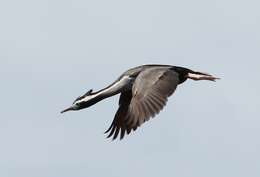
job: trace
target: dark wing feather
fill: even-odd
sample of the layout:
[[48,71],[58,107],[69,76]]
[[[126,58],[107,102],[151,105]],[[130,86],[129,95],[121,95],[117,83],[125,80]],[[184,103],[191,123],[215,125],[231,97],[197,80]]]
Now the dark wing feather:
[[109,133],[107,137],[108,138],[112,137],[113,136],[112,140],[116,139],[120,132],[120,139],[123,139],[126,133],[128,134],[132,131],[132,127],[128,126],[126,122],[126,121],[128,117],[128,109],[132,96],[132,92],[130,91],[126,91],[128,92],[122,92],[120,96],[119,103],[119,108],[116,113],[113,121],[111,125],[107,131],[104,133]]
[[173,94],[176,89],[179,82],[179,78],[177,73],[173,71],[168,68],[162,67],[158,67],[154,68],[150,68],[140,73],[136,79],[132,89],[132,97],[128,112],[131,115],[127,121],[127,124],[134,127],[138,127],[160,112],[166,104],[169,96]]
[[179,82],[179,78],[177,73],[173,71],[168,68],[162,67],[158,67],[154,68],[150,68],[143,71],[138,75],[132,87],[132,91],[122,92],[120,97],[119,104],[119,108],[111,125],[109,129],[104,133],[109,133],[108,138],[113,136],[113,140],[117,138],[120,132],[120,139],[123,139],[126,133],[130,134],[132,130],[134,131],[145,122],[160,112],[166,104],[168,97],[173,94]]

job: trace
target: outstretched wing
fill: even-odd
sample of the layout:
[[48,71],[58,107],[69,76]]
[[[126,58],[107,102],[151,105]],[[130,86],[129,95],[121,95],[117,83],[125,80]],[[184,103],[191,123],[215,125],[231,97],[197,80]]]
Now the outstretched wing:
[[155,68],[150,68],[146,69],[139,74],[136,79],[133,85],[131,93],[129,92],[122,93],[120,99],[120,106],[116,114],[113,122],[107,132],[111,131],[108,137],[110,137],[114,134],[113,139],[117,137],[121,129],[121,134],[120,138],[122,139],[127,131],[128,135],[132,130],[135,130],[145,122],[160,112],[166,104],[168,97],[173,94],[176,89],[179,82],[179,78],[177,73],[169,68],[163,67],[157,67]]
[[113,140],[116,139],[119,134],[120,131],[120,139],[124,139],[123,138],[125,135],[125,133],[129,134],[132,130],[132,129],[136,130],[137,129],[133,127],[128,125],[126,120],[128,112],[129,105],[131,101],[132,95],[132,91],[130,90],[131,91],[123,92],[121,93],[119,101],[119,108],[116,113],[113,121],[111,125],[107,131],[104,133],[108,133],[110,134],[106,137],[109,138],[113,136]]

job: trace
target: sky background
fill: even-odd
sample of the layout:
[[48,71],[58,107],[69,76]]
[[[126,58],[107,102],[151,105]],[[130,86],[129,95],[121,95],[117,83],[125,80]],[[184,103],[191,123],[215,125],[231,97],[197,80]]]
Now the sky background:
[[[129,1],[115,0],[38,0],[10,0],[0,2],[0,79],[1,83],[0,140],[0,177],[96,177],[100,176],[113,177],[131,177],[135,176],[150,177],[167,176],[190,177],[260,177],[260,171],[260,100],[259,92],[260,60],[260,4],[258,0],[196,0],[171,1],[167,0],[133,0]],[[108,85],[126,70],[132,67],[148,63],[158,63],[184,66],[194,70],[208,72],[222,78],[216,83],[203,81],[199,82],[188,81],[181,85],[170,99],[166,108],[154,119],[146,123],[140,129],[123,140],[111,142],[103,133],[109,126],[118,107],[118,96],[105,100],[90,108],[82,111],[69,113],[62,115],[58,112],[70,105],[75,98],[92,88],[98,90]]]

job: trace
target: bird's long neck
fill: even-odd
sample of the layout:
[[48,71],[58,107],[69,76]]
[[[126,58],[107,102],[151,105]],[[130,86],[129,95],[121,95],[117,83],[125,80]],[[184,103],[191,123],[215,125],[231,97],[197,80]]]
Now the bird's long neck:
[[93,93],[92,92],[91,98],[92,96],[93,101],[98,102],[104,99],[115,95],[123,91],[128,88],[131,84],[133,79],[128,76],[122,76],[116,81],[107,87],[97,92]]

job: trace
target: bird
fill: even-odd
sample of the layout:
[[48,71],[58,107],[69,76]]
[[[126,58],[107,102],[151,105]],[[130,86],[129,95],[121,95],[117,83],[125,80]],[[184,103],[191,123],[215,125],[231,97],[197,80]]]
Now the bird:
[[175,91],[178,85],[184,83],[188,78],[197,81],[203,80],[214,81],[220,79],[207,73],[195,71],[184,67],[170,65],[150,64],[143,65],[132,68],[123,73],[119,78],[110,85],[94,93],[92,89],[90,90],[83,95],[78,97],[69,108],[65,109],[60,113],[64,113],[70,111],[75,111],[87,108],[109,97],[120,94],[119,103],[119,107],[110,126],[105,133],[108,134],[107,138],[117,139],[119,137],[121,141],[127,133],[128,136],[132,132],[136,131],[141,125],[157,115],[165,106],[169,98]]

